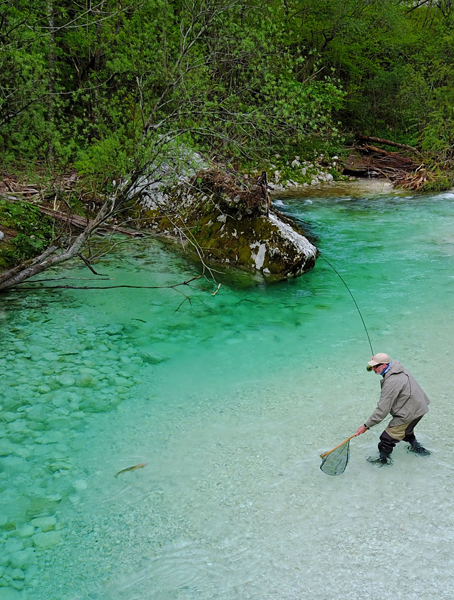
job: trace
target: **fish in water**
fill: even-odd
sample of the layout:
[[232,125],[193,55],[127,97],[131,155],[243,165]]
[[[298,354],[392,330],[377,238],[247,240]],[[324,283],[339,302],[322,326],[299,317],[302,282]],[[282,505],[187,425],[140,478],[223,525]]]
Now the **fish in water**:
[[132,471],[141,468],[145,467],[148,463],[141,463],[136,465],[123,469],[116,473],[115,477],[125,472]]

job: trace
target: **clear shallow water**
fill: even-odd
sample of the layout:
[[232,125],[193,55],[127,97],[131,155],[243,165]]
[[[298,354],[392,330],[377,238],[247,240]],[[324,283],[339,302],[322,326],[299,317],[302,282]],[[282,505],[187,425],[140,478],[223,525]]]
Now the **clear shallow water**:
[[[451,356],[454,279],[454,193],[411,198],[385,193],[370,195],[363,193],[283,199],[282,210],[311,223],[320,249],[348,283],[362,311],[376,352],[384,351],[401,360],[414,374],[433,400],[430,413],[419,426],[418,438],[434,452],[423,460],[397,447],[393,468],[376,469],[364,460],[375,452],[380,426],[351,442],[351,461],[344,475],[330,478],[319,471],[319,454],[351,435],[372,411],[378,398],[379,379],[364,370],[371,353],[361,321],[343,284],[322,259],[312,272],[297,280],[269,287],[222,287],[217,296],[195,291],[176,313],[183,297],[173,290],[62,291],[2,299],[2,337],[0,417],[0,599],[178,600],[239,599],[331,599],[452,598],[454,536],[451,486],[453,473]],[[157,285],[177,284],[197,272],[157,244],[133,243],[101,268],[119,283]],[[115,476],[120,469],[146,462],[147,467]],[[88,277],[86,272],[73,267],[70,276]]]

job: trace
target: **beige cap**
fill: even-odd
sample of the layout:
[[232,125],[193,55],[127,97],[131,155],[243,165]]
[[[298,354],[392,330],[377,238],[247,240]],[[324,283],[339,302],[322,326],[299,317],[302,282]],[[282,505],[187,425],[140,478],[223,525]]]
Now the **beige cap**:
[[391,358],[385,353],[378,353],[372,357],[371,361],[367,362],[371,367],[376,366],[380,364],[386,364],[391,362]]

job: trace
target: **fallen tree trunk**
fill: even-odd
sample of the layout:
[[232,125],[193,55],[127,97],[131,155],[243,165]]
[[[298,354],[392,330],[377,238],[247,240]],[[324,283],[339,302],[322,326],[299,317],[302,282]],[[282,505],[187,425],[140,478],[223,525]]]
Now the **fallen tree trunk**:
[[399,153],[386,151],[375,146],[374,146],[368,144],[361,147],[357,147],[357,149],[364,150],[382,155],[396,159],[399,163],[406,163],[412,167],[414,167],[416,163],[411,158],[403,156]]
[[[94,221],[77,215],[72,215],[45,207],[39,204],[38,209],[42,212],[54,218],[65,222],[79,229],[84,229],[92,225]],[[98,232],[113,232],[118,233],[132,237],[143,237],[143,233],[114,225],[104,225],[98,227]]]
[[382,144],[394,147],[405,149],[414,153],[421,156],[421,153],[415,148],[411,146],[405,144],[399,143],[393,141],[375,137],[371,136],[359,135],[358,138],[364,140]]
[[39,256],[28,263],[23,263],[5,272],[0,275],[0,291],[7,290],[11,287],[24,281],[37,274],[77,256],[91,235],[101,227],[107,218],[111,215],[113,201],[107,201],[97,215],[95,219],[89,222],[82,232],[68,247],[58,254],[55,253],[59,250],[56,246],[49,247]]

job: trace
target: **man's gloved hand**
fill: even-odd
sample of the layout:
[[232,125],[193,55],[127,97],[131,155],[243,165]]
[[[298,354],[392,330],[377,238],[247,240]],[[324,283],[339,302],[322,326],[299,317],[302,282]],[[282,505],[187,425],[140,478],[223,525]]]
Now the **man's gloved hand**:
[[358,436],[368,431],[368,428],[364,425],[363,425],[359,427],[355,435],[356,436]]

